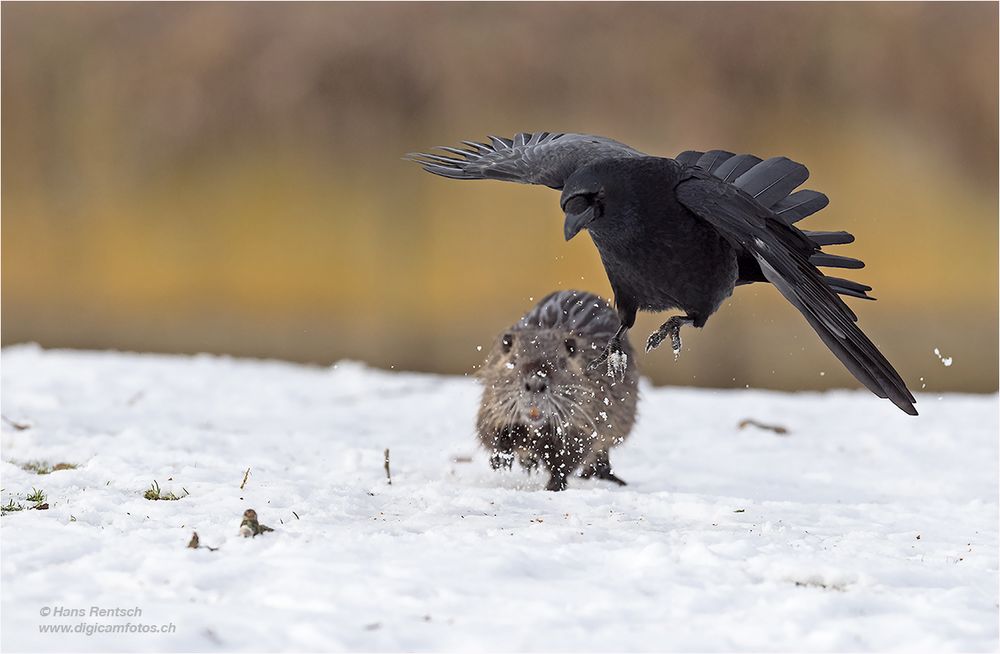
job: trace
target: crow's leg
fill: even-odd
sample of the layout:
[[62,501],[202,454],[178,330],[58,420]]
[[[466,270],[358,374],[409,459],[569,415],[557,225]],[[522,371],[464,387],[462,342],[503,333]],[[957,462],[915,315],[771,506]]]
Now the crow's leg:
[[619,328],[615,335],[611,338],[605,350],[589,365],[589,369],[596,370],[607,361],[607,376],[622,382],[624,378],[628,360],[628,356],[624,351],[622,343],[627,334],[628,329],[623,323]]
[[675,359],[678,358],[682,345],[680,335],[680,328],[685,325],[694,323],[696,318],[686,315],[684,316],[674,316],[661,325],[659,329],[651,334],[648,339],[645,350],[648,352],[659,346],[662,341],[669,337],[671,341]]
[[621,486],[628,485],[625,481],[613,474],[609,459],[609,454],[606,449],[596,453],[595,459],[589,464],[585,465],[580,474],[580,478],[589,478],[593,475],[599,479],[611,481]]

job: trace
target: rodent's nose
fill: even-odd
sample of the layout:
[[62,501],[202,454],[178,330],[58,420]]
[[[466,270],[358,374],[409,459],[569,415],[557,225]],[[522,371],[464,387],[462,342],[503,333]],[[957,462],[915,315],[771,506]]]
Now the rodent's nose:
[[529,376],[524,383],[524,390],[530,392],[543,392],[547,390],[547,380],[538,376]]

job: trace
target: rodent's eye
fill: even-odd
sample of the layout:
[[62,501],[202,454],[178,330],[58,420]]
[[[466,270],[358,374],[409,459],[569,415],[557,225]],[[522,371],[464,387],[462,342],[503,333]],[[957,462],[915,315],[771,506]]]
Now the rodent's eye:
[[511,348],[512,348],[514,336],[510,333],[502,335],[501,342],[502,348],[504,353],[510,352]]
[[567,338],[565,341],[566,350],[570,356],[574,356],[577,351],[577,344],[575,338]]
[[586,194],[580,194],[571,198],[564,206],[564,212],[568,214],[575,215],[583,213],[593,202],[593,196]]

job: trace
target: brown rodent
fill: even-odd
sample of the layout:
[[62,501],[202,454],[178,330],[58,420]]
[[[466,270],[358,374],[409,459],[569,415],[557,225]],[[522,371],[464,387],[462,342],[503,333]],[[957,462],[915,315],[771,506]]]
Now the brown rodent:
[[581,478],[594,476],[624,485],[624,481],[613,474],[609,459],[609,448],[624,441],[633,427],[636,413],[638,375],[631,346],[625,341],[626,371],[622,382],[606,377],[604,365],[591,370],[590,365],[604,350],[620,324],[616,312],[599,296],[579,291],[557,291],[545,297],[520,320],[497,338],[478,376],[484,385],[477,421],[478,438],[490,452],[493,469],[510,468],[515,457],[529,471],[543,464],[551,476],[546,489],[556,491],[566,489],[567,478],[579,469]]

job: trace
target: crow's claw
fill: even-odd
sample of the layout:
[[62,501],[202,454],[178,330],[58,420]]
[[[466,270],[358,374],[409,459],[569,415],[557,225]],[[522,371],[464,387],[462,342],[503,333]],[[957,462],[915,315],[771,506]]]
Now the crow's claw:
[[678,359],[682,348],[682,344],[679,331],[679,326],[670,334],[672,345],[672,350],[676,361]]
[[597,370],[609,359],[611,346],[609,345],[603,352],[588,365],[588,370]]
[[665,338],[665,334],[658,330],[650,334],[647,340],[645,348],[645,352],[648,353],[659,346]]
[[607,347],[588,367],[591,370],[596,370],[606,362],[607,364],[607,376],[620,382],[624,380],[628,362],[628,356],[624,351],[619,340],[612,340]]
[[680,327],[693,321],[685,316],[673,316],[667,321],[656,331],[651,334],[647,340],[646,349],[647,353],[659,346],[668,336],[670,338],[674,355],[676,360],[679,356],[682,346],[680,335]]
[[619,348],[610,354],[608,358],[608,365],[607,376],[619,382],[623,381],[626,373],[628,360],[628,355]]

